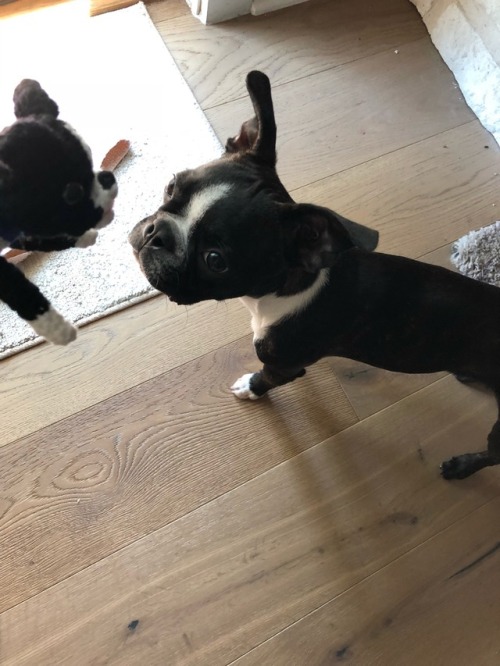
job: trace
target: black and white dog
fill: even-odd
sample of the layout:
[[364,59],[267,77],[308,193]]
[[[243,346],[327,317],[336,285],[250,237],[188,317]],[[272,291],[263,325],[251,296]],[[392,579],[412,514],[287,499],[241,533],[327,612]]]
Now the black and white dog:
[[[238,136],[227,141],[225,154],[214,162],[177,174],[165,190],[164,205],[155,213],[137,224],[129,238],[145,275],[152,285],[180,304],[191,304],[202,300],[240,297],[251,313],[256,353],[263,364],[261,371],[243,376],[231,387],[237,397],[253,399],[304,374],[306,367],[326,356],[343,356],[393,371],[409,373],[430,373],[445,370],[483,383],[493,389],[500,404],[500,290],[439,267],[400,257],[374,252],[378,239],[377,232],[349,221],[331,210],[313,205],[294,203],[276,174],[276,131],[269,79],[262,73],[254,71],[247,76],[247,86],[257,117],[244,123]],[[456,456],[442,464],[442,474],[447,479],[464,478],[486,466],[500,464],[500,420],[496,421],[488,439],[488,450]]]
[[[0,249],[7,247],[26,250],[53,251],[74,247],[85,247],[94,243],[99,230],[113,220],[113,203],[118,191],[114,175],[108,171],[93,172],[90,149],[69,125],[58,118],[58,107],[36,81],[25,79],[17,86],[14,95],[14,107],[16,122],[0,132]],[[27,321],[39,335],[56,344],[66,344],[76,337],[76,329],[53,308],[37,287],[28,280],[18,268],[0,257],[0,299]]]

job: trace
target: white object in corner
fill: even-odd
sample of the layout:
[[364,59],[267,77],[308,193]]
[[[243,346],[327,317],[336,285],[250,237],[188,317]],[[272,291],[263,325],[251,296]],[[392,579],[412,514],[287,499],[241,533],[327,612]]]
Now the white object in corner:
[[290,6],[294,5],[299,4],[307,0],[253,0],[251,8],[251,13],[254,15],[259,15],[284,8]]
[[191,9],[192,13],[204,24],[212,24],[228,20],[242,15],[249,14],[253,0],[186,0]]
[[248,14],[259,15],[304,2],[307,0],[185,0],[191,9],[193,15],[205,24],[213,24]]

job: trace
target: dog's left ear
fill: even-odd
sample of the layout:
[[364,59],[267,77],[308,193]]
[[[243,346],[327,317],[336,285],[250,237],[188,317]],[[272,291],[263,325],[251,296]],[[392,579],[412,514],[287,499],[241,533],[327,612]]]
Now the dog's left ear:
[[234,138],[229,138],[226,143],[226,153],[248,152],[260,160],[274,167],[276,163],[276,126],[269,78],[264,73],[254,70],[247,75],[246,83],[256,116],[242,124],[239,135]]
[[378,232],[363,225],[353,222],[342,216],[326,208],[309,204],[285,204],[282,208],[284,224],[292,233],[291,249],[293,263],[300,265],[307,271],[316,272],[322,268],[331,266],[342,252],[354,247],[369,251],[375,250],[378,243]]

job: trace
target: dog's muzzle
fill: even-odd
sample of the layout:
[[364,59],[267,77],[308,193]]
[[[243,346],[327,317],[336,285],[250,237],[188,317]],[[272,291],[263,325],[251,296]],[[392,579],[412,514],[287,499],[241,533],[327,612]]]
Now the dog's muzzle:
[[181,286],[186,266],[186,240],[181,228],[174,219],[165,218],[164,214],[156,214],[143,220],[134,227],[129,236],[129,240],[143,272],[151,284],[156,288],[169,296],[173,301],[182,298],[180,292],[184,291]]
[[161,249],[169,253],[174,254],[177,248],[178,242],[177,235],[172,224],[167,223],[165,220],[160,219],[146,225],[143,232],[144,244],[152,248]]
[[142,221],[137,225],[133,229],[129,236],[129,241],[136,253],[140,253],[143,249],[147,249],[158,252],[158,259],[161,254],[164,262],[168,264],[170,260],[174,260],[175,256],[181,248],[182,244],[179,231],[174,223],[164,219],[153,216]]

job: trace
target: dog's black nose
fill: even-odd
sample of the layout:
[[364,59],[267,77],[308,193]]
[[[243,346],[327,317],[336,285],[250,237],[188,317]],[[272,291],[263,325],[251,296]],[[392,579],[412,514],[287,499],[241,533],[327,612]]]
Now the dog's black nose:
[[100,184],[105,190],[109,190],[116,183],[116,179],[111,171],[100,171],[97,176],[97,178]]
[[146,225],[143,233],[145,244],[151,247],[164,249],[169,252],[174,252],[175,248],[175,235],[170,224],[163,220],[158,220]]

